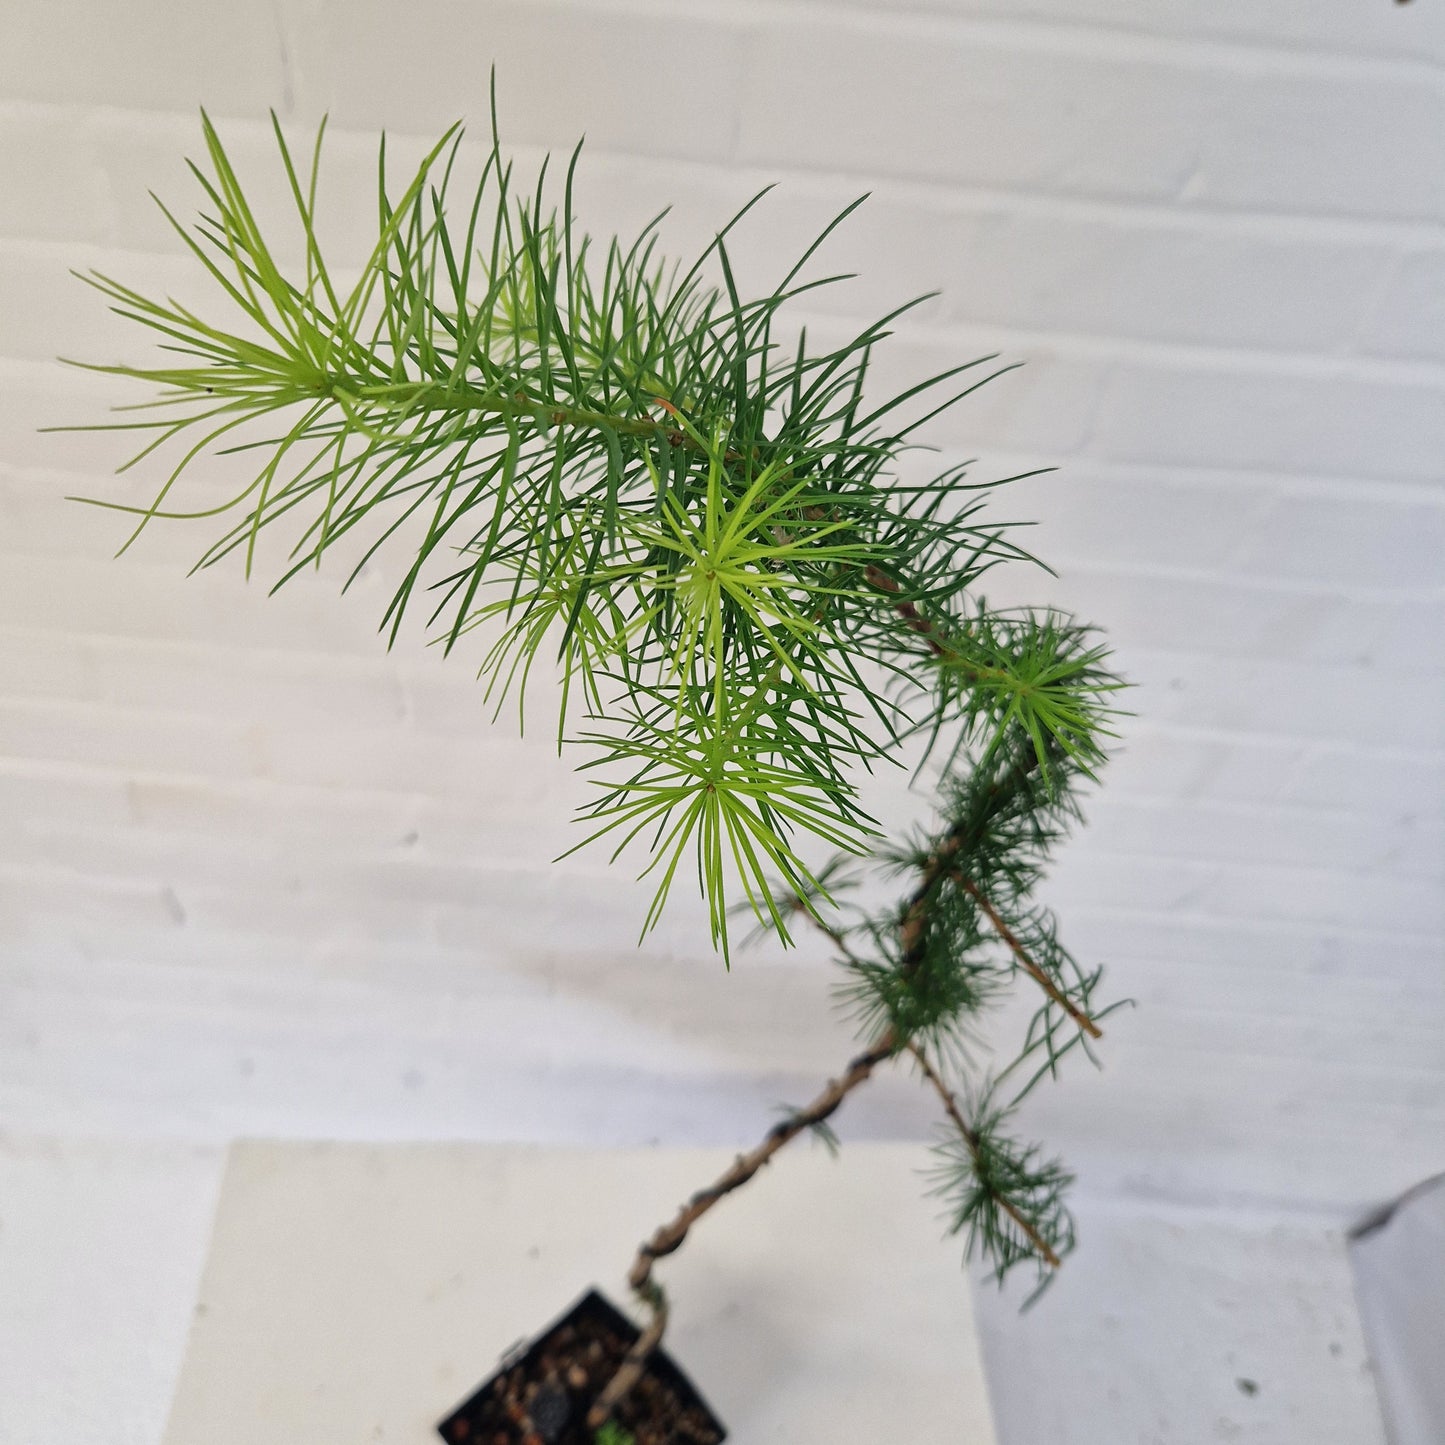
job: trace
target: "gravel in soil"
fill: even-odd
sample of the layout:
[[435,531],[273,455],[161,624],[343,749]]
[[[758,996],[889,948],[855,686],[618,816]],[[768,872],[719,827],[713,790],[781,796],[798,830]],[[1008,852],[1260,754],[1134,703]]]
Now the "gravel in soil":
[[[618,1367],[632,1340],[607,1318],[587,1310],[585,1304],[535,1343],[519,1362],[499,1372],[485,1387],[439,1427],[442,1438],[456,1445],[593,1445],[594,1435],[585,1422],[589,1407]],[[668,1372],[649,1369],[616,1409],[613,1419],[640,1445],[719,1445],[725,1436],[705,1409],[686,1387],[686,1381],[666,1378]]]

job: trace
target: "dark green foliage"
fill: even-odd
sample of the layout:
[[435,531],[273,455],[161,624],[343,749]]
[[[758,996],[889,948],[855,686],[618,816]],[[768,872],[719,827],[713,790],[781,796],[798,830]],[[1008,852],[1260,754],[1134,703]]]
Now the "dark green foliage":
[[[839,994],[868,1038],[890,1029],[900,1051],[910,1051],[942,1098],[949,1121],[938,1149],[937,1191],[948,1201],[950,1228],[965,1235],[967,1256],[985,1258],[1000,1282],[1018,1263],[1033,1262],[1046,1277],[1073,1245],[1073,1226],[1062,1201],[1069,1177],[1062,1167],[1010,1138],[1004,1128],[1018,1102],[1075,1047],[1086,1051],[1100,1021],[1120,1005],[1095,1006],[1100,970],[1085,973],[1059,941],[1055,917],[1030,899],[1053,849],[1079,817],[1075,788],[1099,760],[1052,740],[1039,751],[1030,728],[1014,720],[994,736],[977,762],[960,748],[942,779],[938,824],[879,857],[887,869],[911,885],[898,904],[831,928],[847,976]],[[959,1106],[946,1076],[968,1066],[981,1013],[1017,982],[1040,999],[1017,1056],[971,1106]],[[1086,720],[1115,683],[1096,673],[1073,705]],[[975,733],[987,736],[992,723],[974,721]],[[1012,1096],[999,1092],[1011,1080]]]
[[901,1039],[939,1043],[977,1016],[1000,991],[1001,973],[979,950],[992,937],[979,931],[977,913],[947,880],[933,890],[917,943],[906,954],[899,938],[902,910],[885,914],[882,920],[870,919],[863,927],[869,945],[846,962],[849,978],[838,992],[864,1033],[871,1034],[890,1026]]
[[1084,765],[1054,745],[1040,762],[1031,737],[1015,723],[978,763],[961,750],[941,781],[938,824],[899,847],[878,851],[890,873],[915,882],[901,903],[863,920],[848,937],[867,937],[869,950],[852,947],[845,996],[865,1023],[892,1021],[907,1038],[938,1035],[964,1025],[1013,980],[1023,966],[1019,953],[1004,942],[998,924],[1002,922],[1029,960],[1086,1014],[1091,1002],[1086,980],[1056,938],[1051,915],[1028,902],[1052,849],[1078,814],[1073,786]]
[[1073,1178],[1058,1161],[1043,1156],[1036,1146],[1021,1143],[1004,1131],[1009,1116],[986,1096],[965,1113],[967,1134],[954,1127],[943,1129],[936,1150],[939,1162],[934,1171],[934,1193],[946,1202],[950,1232],[964,1235],[965,1258],[985,1260],[999,1284],[1018,1265],[1032,1266],[1044,1283],[1075,1244],[1074,1226],[1063,1197]]
[[990,612],[980,598],[976,611],[948,633],[946,656],[939,658],[939,691],[954,704],[939,713],[962,722],[959,738],[982,735],[987,746],[979,765],[990,764],[994,750],[1010,740],[1016,748],[1027,739],[1047,792],[1061,760],[1088,777],[1104,759],[1102,740],[1110,734],[1104,726],[1110,695],[1122,685],[1106,668],[1107,650],[1092,632],[1055,613]]

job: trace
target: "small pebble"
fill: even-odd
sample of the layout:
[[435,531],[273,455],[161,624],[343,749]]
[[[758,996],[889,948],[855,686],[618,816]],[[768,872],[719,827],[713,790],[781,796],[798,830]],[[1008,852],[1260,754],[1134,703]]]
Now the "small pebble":
[[531,1424],[546,1445],[550,1445],[559,1439],[571,1416],[571,1404],[565,1392],[554,1384],[548,1383],[536,1392],[528,1407]]

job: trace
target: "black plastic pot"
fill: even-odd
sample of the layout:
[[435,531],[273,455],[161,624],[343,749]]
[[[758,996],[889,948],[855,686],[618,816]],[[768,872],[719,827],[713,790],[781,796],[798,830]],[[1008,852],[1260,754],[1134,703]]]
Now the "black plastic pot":
[[[589,1406],[641,1331],[596,1290],[590,1290],[521,1352],[510,1354],[476,1392],[438,1425],[438,1434],[451,1445],[592,1445],[593,1433],[584,1425]],[[655,1350],[640,1381],[621,1403],[614,1417],[618,1425],[640,1438],[675,1445],[720,1445],[727,1433],[691,1382],[665,1353]]]

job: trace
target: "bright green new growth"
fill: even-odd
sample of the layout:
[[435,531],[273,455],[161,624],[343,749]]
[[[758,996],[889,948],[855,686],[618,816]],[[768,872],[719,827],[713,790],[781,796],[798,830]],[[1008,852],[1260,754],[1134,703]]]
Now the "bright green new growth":
[[[598,792],[582,818],[619,853],[635,840],[648,849],[655,891],[643,931],[655,924],[688,853],[710,907],[713,942],[728,952],[727,876],[733,867],[755,912],[789,941],[787,915],[773,906],[770,876],[810,899],[820,892],[799,838],[860,855],[878,835],[857,801],[856,776],[912,735],[971,734],[985,755],[1017,725],[1087,768],[1099,758],[1100,650],[1065,648],[1058,618],[981,612],[967,593],[995,561],[1025,555],[978,519],[981,499],[956,468],[919,487],[903,487],[891,466],[920,426],[999,371],[946,393],[939,388],[994,358],[955,367],[875,406],[863,401],[869,356],[905,305],[835,350],[779,349],[773,326],[786,301],[844,278],[799,279],[818,246],[854,207],[834,219],[767,297],[745,302],[736,290],[725,239],[752,201],[686,272],[655,259],[656,220],[630,245],[595,246],[572,222],[573,153],[560,214],[546,207],[544,170],[532,195],[518,198],[496,142],[458,223],[447,211],[461,132],[443,136],[398,198],[389,196],[382,141],[377,244],[352,286],[340,287],[314,228],[320,133],[305,177],[275,128],[305,246],[304,271],[284,275],[209,119],[203,121],[210,171],[191,165],[209,207],[192,232],[165,214],[227,298],[234,321],[214,324],[174,301],[153,301],[100,274],[86,278],[177,357],[170,365],[94,367],[164,387],[158,417],[124,424],[154,434],[132,464],[172,442],[185,448],[149,507],[140,508],[132,542],[153,518],[238,516],[197,566],[240,552],[249,573],[263,527],[287,528],[295,542],[280,584],[346,541],[353,578],[382,543],[409,525],[415,551],[382,621],[393,640],[413,599],[428,593],[428,619],[448,652],[474,627],[501,630],[480,660],[489,698],[521,697],[539,654],[560,664],[559,747],[573,718]],[[254,479],[225,505],[187,512],[172,500],[187,467],[206,452],[251,447],[263,460]],[[273,424],[259,444],[251,423]]]
[[635,1437],[614,1422],[609,1420],[595,1433],[594,1438],[595,1445],[636,1445]]
[[[353,579],[388,540],[412,548],[381,625],[393,640],[415,598],[447,652],[475,629],[490,638],[479,660],[488,698],[519,708],[539,656],[561,672],[556,738],[585,745],[596,794],[582,812],[588,842],[644,846],[655,887],[643,930],[654,926],[689,856],[725,957],[733,871],[759,924],[788,943],[790,920],[807,916],[831,937],[847,975],[842,994],[878,1057],[913,1056],[948,1115],[938,1183],[954,1226],[999,1274],[1028,1259],[1046,1275],[1073,1243],[1062,1168],[1012,1141],[1006,1128],[1016,1102],[1071,1049],[1097,1036],[1096,971],[1080,970],[1031,896],[1046,860],[1077,815],[1076,788],[1101,763],[1117,681],[1094,634],[1053,612],[988,610],[975,587],[994,564],[1026,555],[980,517],[983,493],[956,468],[905,487],[893,465],[925,423],[994,376],[985,357],[930,378],[881,403],[863,400],[870,357],[905,305],[831,351],[773,341],[788,301],[843,278],[800,279],[819,246],[858,202],[836,217],[764,298],[742,299],[725,242],[756,196],[686,271],[655,258],[658,218],[630,245],[596,246],[573,226],[574,151],[559,213],[545,203],[546,167],[530,196],[516,196],[495,138],[475,192],[448,213],[461,132],[444,135],[397,198],[390,196],[381,144],[376,247],[346,289],[327,265],[315,227],[320,132],[304,179],[277,125],[276,137],[305,245],[304,269],[283,274],[210,121],[202,117],[210,170],[192,165],[209,207],[192,232],[165,214],[224,295],[234,320],[221,325],[97,275],[85,278],[176,357],[169,365],[93,367],[163,387],[156,417],[116,425],[153,434],[129,467],[174,441],[182,452],[149,507],[113,507],[139,516],[127,547],[153,518],[235,518],[197,566],[240,553],[249,574],[263,528],[285,530],[293,545],[277,587],[344,543]],[[927,754],[944,742],[937,826],[890,850],[858,803],[857,774],[916,736]],[[978,1013],[1019,978],[1043,996],[1016,1062],[960,1103],[940,1071],[967,1058]],[[186,511],[171,499],[188,467],[205,452],[255,450],[256,476],[223,506]],[[898,905],[867,914],[846,909],[852,857],[872,853],[910,881]],[[831,1089],[774,1130],[823,1132],[843,1093]],[[803,858],[809,838],[839,855],[817,868]]]

